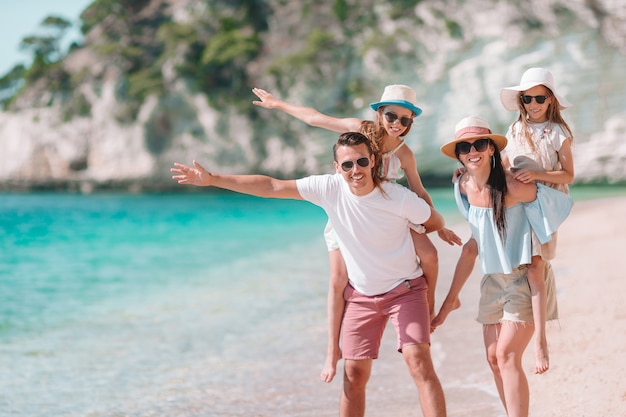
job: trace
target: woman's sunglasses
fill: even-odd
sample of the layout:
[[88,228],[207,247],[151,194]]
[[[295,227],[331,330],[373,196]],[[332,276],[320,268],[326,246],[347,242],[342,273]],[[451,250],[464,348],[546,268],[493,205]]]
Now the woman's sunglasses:
[[482,152],[487,149],[490,141],[488,138],[484,138],[476,140],[472,143],[464,141],[456,143],[456,152],[460,155],[464,155],[470,153],[472,146],[478,152]]
[[[387,112],[383,114],[388,123],[393,123],[398,119],[398,115],[394,113],[390,112]],[[402,126],[407,127],[411,125],[413,121],[413,119],[409,117],[400,117],[400,122]]]
[[[348,172],[353,169],[355,161],[345,161],[341,163],[341,167],[344,172]],[[356,164],[360,165],[359,166],[364,168],[369,166],[370,162],[370,158],[366,157],[363,157],[356,160]]]
[[541,95],[536,96],[524,95],[519,96],[524,104],[531,104],[533,97],[537,103],[540,104],[544,104],[547,98],[551,96]]

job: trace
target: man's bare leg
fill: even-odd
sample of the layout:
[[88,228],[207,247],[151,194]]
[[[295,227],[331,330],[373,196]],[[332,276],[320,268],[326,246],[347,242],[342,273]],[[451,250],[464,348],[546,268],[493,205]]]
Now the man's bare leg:
[[402,352],[412,377],[418,389],[420,398],[422,411],[425,417],[446,417],[446,411],[445,398],[442,387],[433,366],[429,345],[425,343],[421,344],[405,346]]
[[366,386],[371,374],[372,364],[372,359],[356,360],[347,360],[344,361],[344,381],[340,404],[340,417],[364,417],[365,413]]

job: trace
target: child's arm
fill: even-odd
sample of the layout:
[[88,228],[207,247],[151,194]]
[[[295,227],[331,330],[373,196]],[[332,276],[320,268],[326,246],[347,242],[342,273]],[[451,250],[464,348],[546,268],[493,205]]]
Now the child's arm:
[[510,169],[511,167],[509,159],[505,152],[501,154],[501,159],[503,167],[506,170]]
[[341,133],[353,131],[358,132],[361,126],[362,120],[357,118],[339,118],[323,114],[315,109],[288,103],[274,97],[271,93],[259,88],[255,88],[251,91],[261,100],[252,102],[254,105],[268,109],[278,109],[304,122],[311,126],[323,128],[335,132]]
[[[415,193],[432,207],[434,207],[433,201],[423,185],[422,181],[417,169],[417,165],[415,156],[407,144],[396,151],[396,154],[400,160],[401,166],[405,173],[409,187]],[[451,230],[444,227],[438,231],[439,237],[450,245],[456,244],[460,246],[463,243],[459,236]]]
[[572,139],[568,138],[563,143],[560,150],[558,152],[559,161],[562,169],[553,171],[540,171],[524,169],[520,169],[515,172],[515,179],[524,183],[538,181],[556,184],[571,184],[574,179],[574,165],[573,156],[571,148],[571,143]]
[[456,266],[452,282],[447,296],[443,303],[437,316],[432,320],[431,325],[432,330],[443,324],[450,312],[459,308],[461,304],[459,298],[460,292],[473,270],[478,253],[478,248],[477,243],[474,238],[470,238],[467,243],[463,246],[461,254]]
[[421,178],[418,172],[415,156],[409,146],[405,144],[396,151],[396,154],[400,161],[402,169],[406,176],[409,188],[432,207],[434,207],[433,201],[423,185]]

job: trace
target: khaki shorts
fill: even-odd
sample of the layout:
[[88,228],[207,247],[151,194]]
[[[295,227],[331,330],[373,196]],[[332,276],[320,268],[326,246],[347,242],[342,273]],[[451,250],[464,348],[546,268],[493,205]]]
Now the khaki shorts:
[[[477,320],[483,324],[495,324],[504,321],[533,323],[533,319],[530,288],[527,278],[527,269],[525,265],[517,268],[510,274],[486,274],[481,281],[481,295]],[[558,309],[554,276],[550,263],[546,262],[545,284],[547,298],[546,321],[558,319]]]

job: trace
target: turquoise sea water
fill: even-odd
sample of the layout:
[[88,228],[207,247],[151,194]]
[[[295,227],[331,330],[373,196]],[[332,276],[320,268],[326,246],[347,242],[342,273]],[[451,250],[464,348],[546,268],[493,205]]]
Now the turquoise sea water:
[[[337,388],[330,390],[316,380],[326,347],[325,302],[328,268],[322,233],[326,218],[321,209],[303,201],[267,200],[229,193],[157,194],[94,194],[20,193],[0,195],[0,416],[284,416],[336,414]],[[436,205],[451,223],[459,221],[450,189],[430,190]],[[574,199],[596,198],[611,195],[626,195],[624,188],[573,187]]]
[[315,235],[324,213],[312,205],[291,201],[270,201],[235,195],[98,195],[86,196],[67,194],[17,194],[0,196],[0,238],[2,242],[0,273],[3,298],[0,314],[0,328],[5,336],[63,320],[79,311],[110,300],[139,294],[146,295],[170,286],[191,285],[202,279],[202,271],[226,265],[249,253],[259,256],[274,246],[308,240]]

